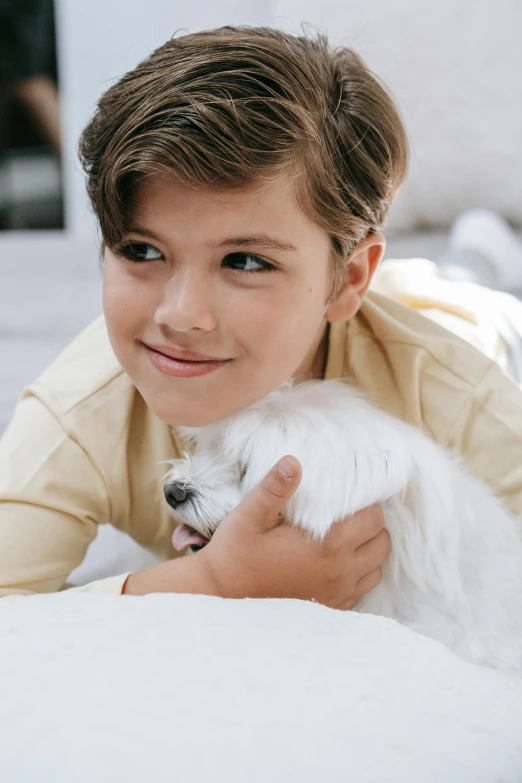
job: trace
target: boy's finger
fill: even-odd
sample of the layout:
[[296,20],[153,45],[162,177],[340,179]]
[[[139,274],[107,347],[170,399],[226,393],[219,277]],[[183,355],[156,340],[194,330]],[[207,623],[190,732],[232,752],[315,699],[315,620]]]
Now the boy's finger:
[[380,505],[375,504],[355,514],[350,521],[350,525],[348,531],[356,551],[362,546],[373,539],[384,529],[385,521],[384,514]]
[[260,483],[245,497],[232,513],[240,517],[259,528],[270,529],[278,522],[279,516],[299,485],[301,478],[301,466],[298,460],[294,457],[287,455],[280,460],[269,472]]

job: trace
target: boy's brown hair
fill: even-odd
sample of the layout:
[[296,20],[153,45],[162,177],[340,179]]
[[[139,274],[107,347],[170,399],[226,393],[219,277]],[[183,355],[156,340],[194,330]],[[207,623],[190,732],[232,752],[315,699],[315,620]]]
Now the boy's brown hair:
[[127,230],[134,186],[144,177],[166,170],[189,183],[225,188],[249,187],[286,171],[295,179],[297,201],[308,216],[330,234],[336,268],[342,268],[356,243],[370,231],[381,229],[394,196],[407,174],[408,142],[397,108],[383,87],[355,52],[347,48],[331,49],[325,36],[293,36],[273,28],[229,27],[185,35],[168,41],[106,92],[99,101],[97,111],[81,136],[79,153],[87,178],[88,192],[106,244],[115,249]]

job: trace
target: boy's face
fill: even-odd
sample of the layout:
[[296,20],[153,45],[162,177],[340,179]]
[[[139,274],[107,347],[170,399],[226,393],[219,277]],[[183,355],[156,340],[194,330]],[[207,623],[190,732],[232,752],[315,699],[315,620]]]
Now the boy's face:
[[[327,300],[332,280],[329,236],[300,210],[290,185],[283,180],[244,191],[220,191],[183,185],[173,179],[156,177],[145,181],[136,194],[131,231],[123,238],[124,252],[140,260],[131,261],[106,249],[104,261],[104,310],[111,343],[119,362],[155,415],[170,425],[201,426],[226,416],[266,395],[289,377],[320,377],[324,360]],[[275,242],[294,248],[274,246]]]

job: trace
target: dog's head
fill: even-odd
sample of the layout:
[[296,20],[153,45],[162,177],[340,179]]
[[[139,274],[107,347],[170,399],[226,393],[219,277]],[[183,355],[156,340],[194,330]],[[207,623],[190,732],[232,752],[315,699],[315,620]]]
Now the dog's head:
[[174,546],[180,550],[189,545],[194,552],[209,541],[219,523],[239,504],[241,497],[240,491],[242,470],[238,463],[226,460],[215,452],[197,452],[192,455],[186,453],[183,459],[170,461],[171,468],[165,478],[164,493],[171,512],[176,519],[182,523],[175,531],[173,539]]

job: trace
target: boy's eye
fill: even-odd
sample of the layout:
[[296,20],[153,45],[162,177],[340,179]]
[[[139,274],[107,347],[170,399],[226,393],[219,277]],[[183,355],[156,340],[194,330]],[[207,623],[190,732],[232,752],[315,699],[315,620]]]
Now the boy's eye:
[[[247,272],[266,272],[275,270],[275,266],[250,253],[233,253],[226,256],[223,262],[224,265],[236,271]],[[125,245],[120,248],[118,252],[120,256],[135,262],[148,262],[160,260],[163,256],[160,250],[154,246],[148,243],[143,243],[133,242]]]
[[126,258],[137,262],[152,261],[159,260],[162,256],[161,252],[155,247],[147,243],[130,243],[125,245],[119,250],[119,254]]
[[226,256],[223,263],[232,269],[237,271],[252,272],[267,272],[272,271],[276,268],[273,265],[254,255],[249,253],[233,253]]

